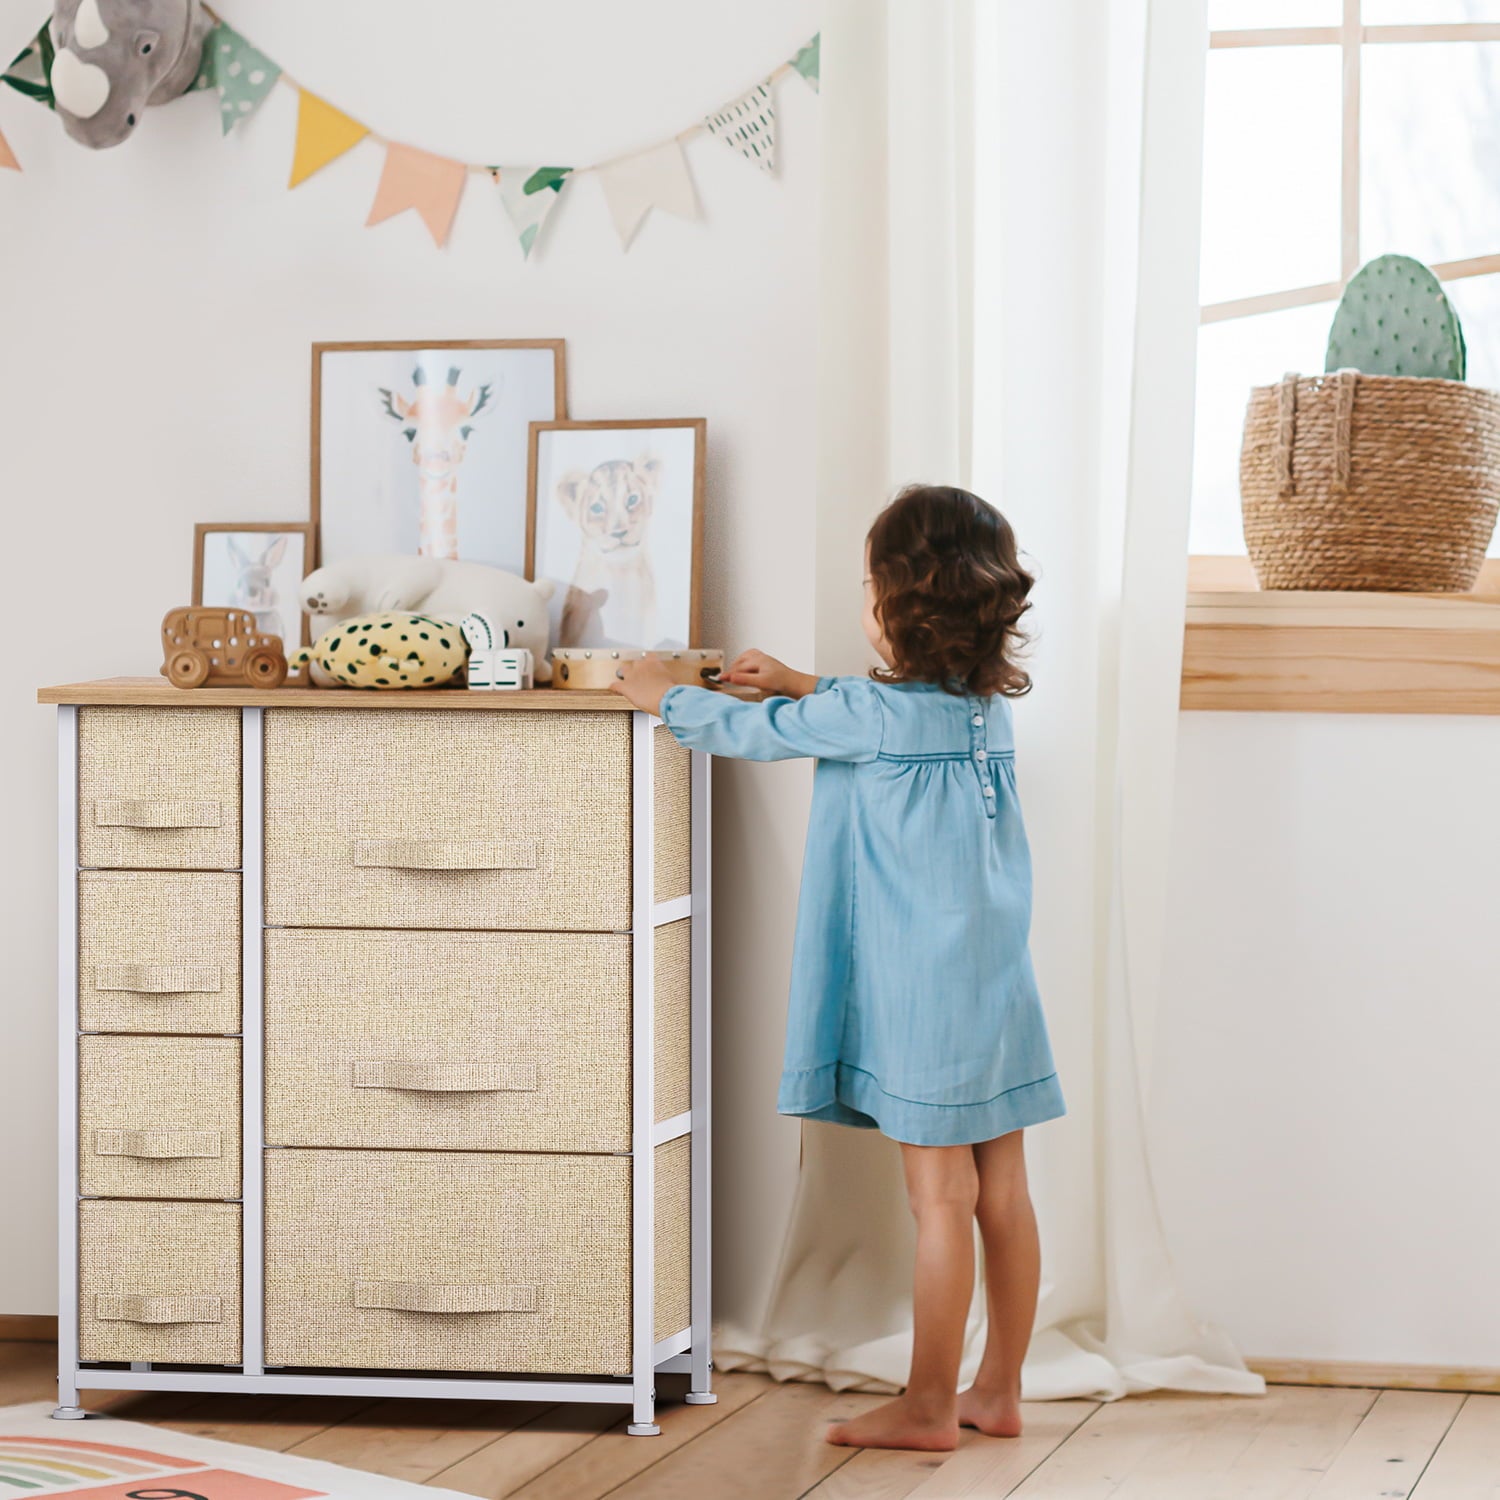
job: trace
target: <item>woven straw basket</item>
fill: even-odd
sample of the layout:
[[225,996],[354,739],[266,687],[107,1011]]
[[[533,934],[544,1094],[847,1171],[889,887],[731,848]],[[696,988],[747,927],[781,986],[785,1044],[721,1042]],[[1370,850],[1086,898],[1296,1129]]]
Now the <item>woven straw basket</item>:
[[1466,592],[1477,579],[1500,509],[1500,394],[1453,381],[1342,371],[1326,376],[1288,376],[1278,384],[1253,389],[1247,411],[1241,458],[1241,491],[1247,547],[1262,589]]

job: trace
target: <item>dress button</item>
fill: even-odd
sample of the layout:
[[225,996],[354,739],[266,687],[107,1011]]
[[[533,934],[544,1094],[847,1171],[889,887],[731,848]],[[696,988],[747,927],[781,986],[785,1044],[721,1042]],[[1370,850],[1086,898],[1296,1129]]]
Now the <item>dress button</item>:
[[975,726],[982,726],[984,722],[983,716],[977,713],[971,718],[971,723]]
[[987,752],[983,749],[976,751],[976,758],[980,763],[984,763],[987,759]]
[[984,789],[984,795],[989,798],[994,798],[995,794],[994,788],[991,786],[986,786]]

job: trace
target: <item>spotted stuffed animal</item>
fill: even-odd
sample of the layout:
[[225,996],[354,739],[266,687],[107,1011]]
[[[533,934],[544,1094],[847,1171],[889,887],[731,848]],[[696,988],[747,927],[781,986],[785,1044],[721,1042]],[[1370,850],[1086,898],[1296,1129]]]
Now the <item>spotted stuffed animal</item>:
[[290,658],[289,666],[313,686],[343,686],[378,689],[429,688],[449,684],[465,670],[470,648],[461,630],[449,622],[420,614],[386,613],[355,616],[328,629],[311,648],[302,648]]

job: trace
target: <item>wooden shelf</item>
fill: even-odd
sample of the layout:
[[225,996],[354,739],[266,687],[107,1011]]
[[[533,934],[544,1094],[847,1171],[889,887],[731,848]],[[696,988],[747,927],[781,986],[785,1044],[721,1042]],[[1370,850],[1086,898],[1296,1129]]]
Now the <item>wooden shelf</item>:
[[542,688],[533,690],[501,691],[448,688],[386,691],[286,686],[274,689],[243,687],[178,688],[159,677],[119,677],[39,688],[37,702],[45,704],[136,706],[321,708],[390,710],[413,709],[596,711],[630,712],[633,705],[612,692]]
[[1487,563],[1474,592],[1466,594],[1394,594],[1257,590],[1248,558],[1195,558],[1191,561],[1180,703],[1184,710],[1461,714],[1500,714],[1500,562]]

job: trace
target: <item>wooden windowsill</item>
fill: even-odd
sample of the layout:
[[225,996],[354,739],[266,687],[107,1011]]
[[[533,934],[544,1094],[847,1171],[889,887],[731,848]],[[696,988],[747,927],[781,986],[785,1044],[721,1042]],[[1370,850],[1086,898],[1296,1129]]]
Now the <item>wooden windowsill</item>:
[[1474,592],[1465,594],[1393,594],[1259,590],[1247,557],[1193,557],[1190,561],[1181,697],[1183,710],[1456,714],[1500,714],[1500,558],[1486,563]]

